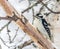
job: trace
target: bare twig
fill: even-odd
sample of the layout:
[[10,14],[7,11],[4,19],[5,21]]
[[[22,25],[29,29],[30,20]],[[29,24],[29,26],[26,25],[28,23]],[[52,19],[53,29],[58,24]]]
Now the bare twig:
[[56,14],[60,14],[60,10],[59,12],[56,12],[52,10],[45,4],[44,4],[41,0],[38,1],[36,3],[29,7],[23,11],[21,12],[23,13],[27,11],[36,5],[39,4],[39,2],[40,1],[41,4],[42,2],[42,6],[43,5],[52,13]]
[[39,13],[41,13],[41,11],[42,11],[44,6],[43,6],[39,9]]
[[[24,34],[24,35],[21,39],[17,44],[18,44],[23,41],[24,37],[25,39],[26,34]],[[14,45],[15,48],[18,46]]]
[[19,42],[22,42],[26,35],[26,33],[21,39]]
[[45,4],[41,1],[39,0],[40,2],[41,4],[42,2],[42,6],[43,5],[52,13],[56,14],[60,14],[60,10],[59,12],[56,12],[52,10]]
[[12,17],[0,17],[0,20],[13,20]]
[[0,29],[1,32],[7,25],[8,25],[12,22],[10,21]]
[[11,48],[7,45],[6,45],[5,41],[0,37],[0,38],[4,45],[8,47],[9,48]]
[[17,33],[19,29],[19,26],[18,29],[17,28],[16,33],[12,40],[12,42],[13,42],[17,35]]
[[33,24],[35,17],[34,12],[34,8],[32,8],[33,17],[33,21],[32,24]]
[[23,13],[27,11],[36,5],[40,3],[39,2],[38,0],[36,3],[29,7],[23,11],[21,12]]
[[[34,8],[32,6],[31,10],[32,9],[33,20],[32,24],[33,24],[35,16],[34,13]],[[28,0],[29,4],[29,7],[31,5],[30,1]]]
[[8,25],[7,26],[7,31],[8,33],[7,33],[9,37],[9,43],[11,43],[11,37],[9,33]]
[[34,42],[31,40],[25,42],[24,43],[17,47],[20,48],[21,48],[21,49],[31,44],[32,43]]

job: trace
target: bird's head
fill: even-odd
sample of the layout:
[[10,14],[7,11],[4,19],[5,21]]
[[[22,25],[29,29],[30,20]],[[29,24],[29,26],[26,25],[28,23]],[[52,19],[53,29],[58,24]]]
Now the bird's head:
[[37,13],[36,16],[38,18],[43,18],[43,15],[39,13]]

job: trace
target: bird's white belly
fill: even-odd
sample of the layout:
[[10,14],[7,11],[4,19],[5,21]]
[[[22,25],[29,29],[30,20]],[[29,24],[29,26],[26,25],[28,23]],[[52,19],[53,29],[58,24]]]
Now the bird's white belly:
[[41,20],[37,19],[36,17],[33,24],[34,26],[34,27],[38,28],[38,29],[42,34],[48,38],[49,38],[47,33],[42,24]]

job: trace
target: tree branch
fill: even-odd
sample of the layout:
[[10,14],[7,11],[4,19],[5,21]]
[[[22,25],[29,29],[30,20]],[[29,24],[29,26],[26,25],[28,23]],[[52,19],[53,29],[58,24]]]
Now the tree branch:
[[18,29],[17,28],[16,33],[12,40],[12,42],[13,42],[17,35],[17,33],[19,29],[19,26]]
[[31,44],[32,43],[34,42],[31,40],[25,42],[19,46],[17,47],[21,49]]
[[0,20],[12,20],[10,21],[15,20],[11,17],[0,17]]
[[[33,24],[35,17],[34,12],[34,8],[33,7],[31,8],[32,10],[33,21],[32,24]],[[29,6],[31,5],[31,2],[28,0]],[[38,2],[37,1],[37,3],[38,3]]]
[[0,37],[0,38],[4,45],[8,47],[9,48],[11,48],[7,45],[6,45],[5,41]]
[[39,4],[39,1],[40,1],[41,4],[42,2],[42,6],[43,5],[52,13],[56,14],[60,14],[60,11],[56,12],[52,10],[45,4],[44,4],[41,0],[38,1],[36,3],[29,7],[23,11],[21,12],[23,13],[27,11],[36,5]]
[[45,4],[41,1],[39,0],[40,2],[41,4],[42,2],[42,6],[43,5],[52,13],[56,14],[60,14],[60,10],[59,12],[56,12],[52,10]]
[[8,33],[7,33],[9,37],[9,43],[11,43],[11,37],[9,33],[11,31],[8,29],[8,24],[7,26],[7,31]]
[[23,11],[21,12],[23,13],[27,11],[36,5],[39,4],[39,1],[38,1],[35,3],[34,4]]
[[12,22],[10,21],[0,29],[1,32],[7,25],[8,25]]

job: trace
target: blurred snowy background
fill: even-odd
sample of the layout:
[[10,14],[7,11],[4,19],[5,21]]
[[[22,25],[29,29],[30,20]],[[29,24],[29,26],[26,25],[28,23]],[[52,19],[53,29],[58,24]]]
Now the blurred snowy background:
[[[39,22],[35,21],[33,16],[36,15],[39,11],[40,10],[40,12],[44,17],[51,25],[51,29],[50,29],[54,37],[53,36],[54,43],[57,47],[59,49],[60,47],[60,36],[59,38],[60,34],[60,14],[54,14],[52,13],[47,16],[46,13],[50,13],[49,9],[48,11],[46,7],[45,6],[44,8],[42,4],[39,4],[35,6],[31,9],[27,11],[24,13],[21,12],[23,11],[29,7],[29,6],[34,4],[34,2],[35,4],[37,0],[28,0],[30,1],[26,0],[8,0],[9,2],[18,12],[19,13],[23,14],[29,21],[30,23],[34,25],[34,26],[37,25],[35,26],[39,27],[40,31],[44,33],[45,35],[45,30],[44,30],[42,25],[39,25],[42,23],[37,23]],[[41,48],[37,47],[36,43],[31,43],[31,44],[27,46],[22,48],[18,46],[21,46],[24,42],[29,41],[32,39],[20,29],[18,27],[15,22],[7,20],[0,20],[0,43],[1,47],[0,45],[1,48],[0,49],[39,49]],[[48,7],[54,11],[60,11],[60,2],[58,2],[55,0],[44,0],[43,2],[47,4]],[[1,6],[0,4],[0,17],[5,17],[6,15],[5,11],[4,10]],[[43,7],[42,9],[41,11],[40,8]],[[33,24],[34,22],[37,24]],[[34,15],[32,14],[34,13]],[[34,9],[34,12],[33,11]]]

